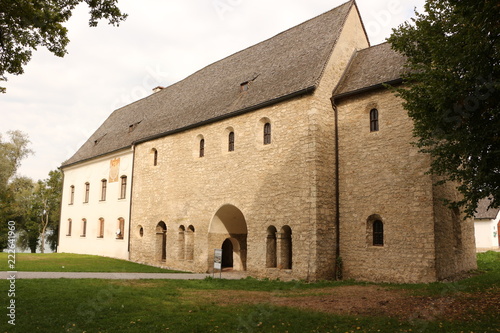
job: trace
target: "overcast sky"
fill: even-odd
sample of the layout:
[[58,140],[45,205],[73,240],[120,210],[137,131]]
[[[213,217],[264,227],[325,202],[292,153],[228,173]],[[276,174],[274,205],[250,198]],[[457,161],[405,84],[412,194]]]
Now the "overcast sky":
[[[0,94],[0,133],[5,137],[7,130],[20,130],[28,135],[35,154],[24,160],[18,174],[37,180],[47,178],[48,173],[74,154],[78,149],[114,110],[146,96],[158,85],[169,86],[211,63],[268,38],[342,4],[345,0],[119,0],[119,7],[130,16],[118,28],[107,25],[103,20],[96,29],[88,27],[88,10],[82,4],[74,13],[67,25],[70,41],[67,55],[60,59],[42,48],[35,52],[23,75],[19,76],[8,76],[9,81],[0,83],[7,88],[7,94]],[[424,0],[356,0],[372,46],[384,42],[394,28],[414,16],[414,8],[421,12]]]

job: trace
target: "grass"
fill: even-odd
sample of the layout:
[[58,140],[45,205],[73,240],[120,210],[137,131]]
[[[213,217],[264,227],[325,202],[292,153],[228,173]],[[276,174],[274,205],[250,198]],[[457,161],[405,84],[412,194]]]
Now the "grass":
[[[172,271],[122,260],[98,256],[61,253],[35,254],[23,253],[16,254],[15,271],[22,271],[59,272],[122,272],[145,273],[170,273],[179,271]],[[8,266],[8,253],[0,253],[0,271],[13,271]]]
[[[229,302],[225,304],[203,297],[189,297],[185,295],[214,291],[229,298],[240,290],[250,290],[272,294],[278,290],[283,297],[295,290],[324,288],[358,284],[352,281],[307,283],[298,281],[290,282],[251,279],[237,280],[222,280],[209,278],[204,280],[97,280],[91,279],[17,280],[15,285],[16,317],[16,327],[8,325],[6,316],[7,294],[10,287],[8,281],[0,282],[0,319],[0,332],[146,332],[295,332],[447,332],[500,332],[497,309],[493,308],[476,313],[471,309],[474,320],[428,320],[418,319],[405,321],[382,316],[356,316],[338,315],[271,305],[267,303],[251,304]],[[478,255],[479,273],[471,278],[458,282],[462,288],[446,288],[447,283],[426,284],[396,287],[406,290],[433,293],[439,289],[448,291],[448,295],[459,297],[464,292],[480,292],[500,287],[500,253],[491,252]]]

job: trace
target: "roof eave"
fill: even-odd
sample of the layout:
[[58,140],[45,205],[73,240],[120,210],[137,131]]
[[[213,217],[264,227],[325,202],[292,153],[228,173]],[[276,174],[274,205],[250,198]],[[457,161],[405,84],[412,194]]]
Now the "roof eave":
[[245,108],[235,111],[216,117],[186,126],[172,130],[161,133],[141,139],[134,141],[131,145],[135,145],[150,141],[164,137],[170,135],[213,123],[222,120],[243,114],[253,111],[276,104],[299,96],[313,93],[316,89],[316,85],[314,85],[290,94],[286,95],[270,100]]
[[369,92],[374,90],[386,88],[385,85],[389,85],[393,86],[402,84],[403,83],[403,79],[401,78],[400,78],[388,81],[365,87],[351,91],[335,95],[332,96],[332,101],[337,101],[341,99],[342,99]]

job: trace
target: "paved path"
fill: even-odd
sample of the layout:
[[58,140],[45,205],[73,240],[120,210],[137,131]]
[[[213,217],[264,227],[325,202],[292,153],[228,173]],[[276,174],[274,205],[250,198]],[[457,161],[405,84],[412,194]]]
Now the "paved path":
[[[213,275],[211,274],[197,274],[175,273],[103,273],[81,272],[10,272],[0,271],[0,280],[8,279],[15,274],[15,279],[56,279],[60,278],[77,279],[171,279],[194,280],[200,280]],[[229,273],[222,272],[222,279],[239,279],[243,277],[238,274]],[[215,278],[219,278],[219,274],[215,274]]]

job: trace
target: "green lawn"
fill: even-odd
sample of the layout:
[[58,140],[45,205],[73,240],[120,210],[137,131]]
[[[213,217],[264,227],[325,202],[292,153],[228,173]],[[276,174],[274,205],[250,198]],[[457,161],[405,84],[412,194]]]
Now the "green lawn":
[[[232,280],[207,279],[203,280],[96,280],[92,279],[16,280],[15,285],[16,327],[7,324],[8,293],[10,286],[8,281],[0,281],[0,332],[161,332],[298,332],[428,332],[459,333],[500,332],[498,317],[500,289],[500,253],[490,252],[478,255],[479,271],[474,277],[455,283],[440,283],[413,285],[365,284],[351,281],[310,283],[300,282],[261,281],[256,279]],[[322,298],[325,288],[341,288],[346,287],[366,288],[374,287],[422,295],[436,295],[451,300],[468,297],[469,302],[478,294],[478,305],[492,301],[489,306],[468,307],[464,310],[465,318],[448,318],[443,316],[431,320],[423,318],[401,319],[377,315],[343,315],[300,309],[272,304],[271,299],[287,299],[293,301],[299,291]],[[253,303],[248,300],[256,295],[264,295],[264,299]],[[491,298],[482,298],[489,293]]]
[[[128,272],[151,273],[166,273],[175,272],[159,268],[135,263],[128,261],[98,256],[60,253],[37,254],[22,253],[16,254],[15,271],[29,271],[52,272]],[[0,251],[0,271],[13,271],[8,266],[8,254]]]

